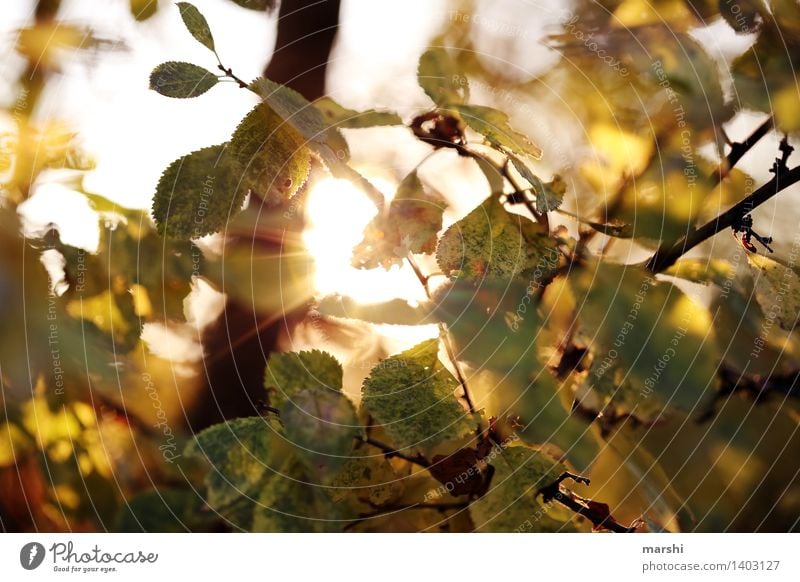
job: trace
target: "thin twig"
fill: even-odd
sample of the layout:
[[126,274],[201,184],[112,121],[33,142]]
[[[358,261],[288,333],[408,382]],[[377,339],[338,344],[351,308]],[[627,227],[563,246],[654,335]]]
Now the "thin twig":
[[[476,415],[476,409],[472,400],[465,376],[462,371],[450,339],[446,324],[439,322],[440,335],[448,357],[454,369],[458,383],[462,386],[463,397],[471,413]],[[417,277],[424,289],[428,299],[432,301],[432,295],[428,283],[429,278],[423,274],[412,254],[408,253],[407,259]],[[479,440],[482,440],[482,432],[479,425],[478,436]]]
[[660,248],[647,262],[647,269],[654,273],[659,273],[670,267],[683,255],[701,243],[725,229],[730,227],[738,220],[783,190],[800,181],[800,165],[788,171],[780,172],[771,180],[762,186],[728,210],[699,228],[691,231],[684,237],[676,243],[666,248]]
[[236,82],[240,88],[248,88],[249,84],[245,82],[235,75],[230,67],[226,68],[220,63],[218,67],[224,74]]
[[[699,228],[691,228],[687,234],[675,243],[665,242],[647,262],[646,268],[655,273],[659,273],[673,265],[678,258],[699,244],[726,228],[731,226],[749,212],[779,192],[797,181],[797,177],[790,171],[776,173],[775,177],[729,210]],[[775,120],[771,117],[765,121],[749,136],[744,141],[733,144],[724,164],[720,166],[715,174],[718,181],[724,178],[745,154],[773,128]]]
[[746,153],[772,129],[774,125],[774,119],[770,116],[767,120],[762,123],[755,131],[742,142],[736,142],[731,145],[731,149],[726,158],[726,164],[720,166],[717,175],[720,180],[728,175],[730,171]]

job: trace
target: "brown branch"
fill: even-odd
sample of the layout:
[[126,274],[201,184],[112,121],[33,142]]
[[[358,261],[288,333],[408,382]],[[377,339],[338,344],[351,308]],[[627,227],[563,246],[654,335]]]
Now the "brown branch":
[[585,517],[591,521],[595,529],[605,529],[617,533],[632,533],[636,531],[636,525],[625,526],[616,521],[610,513],[606,504],[596,502],[579,496],[566,489],[561,488],[560,484],[565,480],[569,479],[579,483],[589,485],[590,479],[565,471],[552,483],[538,490],[545,502],[556,501],[576,513]]
[[717,173],[719,179],[726,177],[730,171],[747,152],[759,141],[771,131],[774,126],[774,119],[770,116],[767,120],[760,125],[754,132],[743,141],[731,144],[731,150],[727,156],[725,166],[721,165]]
[[226,67],[221,63],[218,64],[218,69],[222,71],[225,75],[234,81],[238,84],[239,88],[248,88],[249,84],[244,81],[234,74],[230,67]]
[[[798,181],[797,171],[776,166],[775,177],[729,210],[697,229],[693,228],[683,237],[675,243],[669,242],[663,244],[647,262],[646,268],[652,272],[659,273],[673,265],[681,256],[696,246],[732,225],[746,214],[782,190]],[[719,181],[723,179],[745,154],[773,128],[774,123],[772,116],[757,128],[751,135],[741,142],[733,143],[725,164],[721,164],[715,175]]]
[[725,212],[699,228],[691,231],[683,238],[674,244],[665,248],[661,248],[647,261],[646,268],[654,273],[659,273],[670,267],[683,255],[701,243],[725,229],[730,227],[748,213],[788,187],[800,181],[800,166],[787,171],[778,171],[775,177]]
[[636,533],[636,525],[626,526],[618,522],[609,514],[604,511],[598,511],[591,508],[591,501],[578,496],[567,490],[562,490],[553,499],[576,513],[585,517],[591,521],[595,529],[604,529],[616,533]]

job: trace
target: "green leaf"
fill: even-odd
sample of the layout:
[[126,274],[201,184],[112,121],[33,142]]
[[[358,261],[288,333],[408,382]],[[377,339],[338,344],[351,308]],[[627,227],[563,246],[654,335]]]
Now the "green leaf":
[[545,183],[541,183],[534,185],[534,189],[536,197],[536,208],[539,213],[543,214],[558,209],[563,202],[564,195],[566,191],[566,184],[561,176],[555,175],[552,181]]
[[270,11],[274,9],[278,3],[277,0],[230,0],[241,7],[257,11]]
[[469,511],[475,526],[475,532],[553,532],[576,531],[576,526],[570,513],[555,504],[546,504],[539,493],[540,489],[554,483],[567,468],[546,454],[527,447],[513,446],[505,448],[495,446],[488,458],[489,462],[495,469],[490,488],[484,496],[470,505]]
[[419,325],[433,323],[431,319],[430,306],[426,304],[421,304],[413,306],[407,301],[402,299],[395,299],[384,302],[367,304],[355,300],[349,297],[329,296],[322,299],[317,307],[318,312],[325,316],[360,320],[372,323],[398,325]]
[[191,63],[171,61],[159,65],[151,72],[149,88],[165,96],[175,98],[192,98],[204,94],[218,83],[219,79],[214,73]]
[[364,408],[387,433],[395,446],[402,448],[430,449],[440,443],[463,436],[474,428],[469,416],[453,393],[460,385],[438,359],[438,340],[432,339],[419,344],[407,351],[384,360],[373,369],[362,388]]
[[241,180],[240,189],[249,190],[255,193],[271,207],[286,201],[294,195],[305,182],[310,172],[310,153],[303,140],[293,127],[287,123],[271,109],[262,103],[251,111],[238,126],[231,139],[230,148],[230,155],[241,169]]
[[748,261],[755,280],[755,295],[758,302],[769,323],[776,321],[783,330],[791,331],[795,328],[800,317],[800,277],[795,269],[762,255],[748,254]]
[[441,230],[444,203],[439,197],[428,193],[414,170],[401,182],[391,203],[385,213],[380,213],[366,226],[362,242],[354,249],[353,263],[356,267],[369,269],[381,266],[388,269],[395,264],[401,264],[409,253],[431,253],[436,249],[437,233]]
[[545,318],[536,307],[536,287],[528,287],[528,282],[519,279],[510,282],[501,280],[482,281],[478,286],[467,280],[456,280],[438,289],[433,299],[434,315],[446,324],[458,358],[483,374],[492,390],[486,405],[486,416],[519,416],[524,429],[521,435],[530,442],[555,444],[567,453],[568,458],[582,470],[593,460],[596,449],[584,422],[570,414],[573,395],[562,400],[549,368],[548,355],[552,353],[553,338],[544,325]]
[[313,533],[342,531],[343,522],[340,517],[340,507],[333,503],[323,488],[309,484],[303,468],[297,461],[290,459],[286,466],[282,467],[280,473],[269,480],[261,491],[253,517],[252,532],[298,533],[313,532]]
[[420,56],[418,67],[418,83],[435,104],[442,107],[465,102],[468,98],[468,85],[464,76],[460,72],[455,62],[444,48],[430,48]]
[[544,184],[541,179],[536,176],[524,162],[514,155],[510,155],[509,158],[512,164],[519,174],[529,183],[533,190],[535,197],[536,210],[541,214],[555,210],[561,206],[566,189],[566,184],[562,178],[558,175],[554,176],[552,181]]
[[398,478],[391,465],[382,454],[368,456],[358,456],[347,461],[336,476],[331,482],[329,492],[333,500],[338,503],[350,498],[364,501],[372,507],[379,507],[397,500],[402,494],[405,488],[403,480]]
[[394,126],[403,125],[402,119],[396,113],[378,111],[373,109],[361,112],[343,107],[331,98],[325,97],[316,100],[313,104],[321,113],[324,120],[331,126],[355,129],[382,126]]
[[[312,278],[314,264],[299,237],[286,237],[282,246],[263,242],[252,244],[252,230],[240,230],[236,234],[242,238],[226,243],[223,256],[212,257],[205,262],[202,274],[212,282],[218,290],[256,313],[275,318],[299,308],[305,308],[312,299],[313,282]],[[230,230],[239,217],[227,226]],[[251,210],[249,205],[245,212]],[[262,215],[269,211],[263,210]]]
[[187,29],[196,40],[213,52],[215,52],[215,46],[213,37],[210,28],[206,19],[198,9],[193,4],[186,2],[178,2],[177,5],[184,23]]
[[275,472],[273,457],[275,429],[266,418],[259,417],[251,417],[238,419],[215,425],[197,434],[194,441],[187,446],[185,453],[187,457],[205,458],[212,467],[205,479],[207,490],[207,503],[214,509],[222,508],[233,503],[240,498],[254,496],[262,486],[265,480]]
[[297,130],[302,137],[307,141],[309,146],[325,145],[329,148],[336,159],[342,160],[347,158],[349,154],[347,144],[336,129],[331,127],[325,120],[321,112],[304,97],[299,93],[290,88],[265,78],[259,78],[250,85],[250,89],[255,93],[286,123]]
[[536,159],[541,158],[542,151],[525,136],[511,128],[507,114],[501,111],[486,106],[450,104],[448,107],[458,112],[466,124],[473,130],[483,136],[496,149],[504,153],[512,153],[520,155],[526,155]]
[[446,275],[480,279],[511,279],[529,269],[537,269],[542,281],[558,268],[558,250],[554,241],[543,226],[519,215],[509,213],[497,199],[493,196],[488,198],[467,216],[450,227],[441,238],[436,254],[438,265]]
[[338,390],[325,387],[314,387],[301,390],[285,401],[280,408],[280,414],[286,438],[298,449],[297,453],[307,466],[311,473],[323,480],[330,478],[348,459],[354,443],[354,439],[362,430],[352,403]]
[[241,210],[246,190],[237,186],[236,173],[226,143],[196,151],[173,162],[163,173],[157,185],[152,211],[159,233],[178,238],[197,238],[221,230],[230,218]]
[[264,384],[267,389],[271,389],[270,400],[273,406],[280,407],[286,402],[292,400],[301,390],[319,388],[337,391],[341,390],[343,374],[342,368],[338,361],[328,353],[317,350],[285,353],[272,353],[266,367]]

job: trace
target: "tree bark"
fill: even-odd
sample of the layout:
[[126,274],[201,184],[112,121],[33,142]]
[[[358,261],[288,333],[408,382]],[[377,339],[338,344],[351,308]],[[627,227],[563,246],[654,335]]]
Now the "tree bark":
[[311,101],[325,95],[325,81],[328,61],[336,36],[339,22],[340,0],[282,0],[279,13],[278,32],[276,44],[271,61],[265,71],[266,77],[274,81],[291,87]]

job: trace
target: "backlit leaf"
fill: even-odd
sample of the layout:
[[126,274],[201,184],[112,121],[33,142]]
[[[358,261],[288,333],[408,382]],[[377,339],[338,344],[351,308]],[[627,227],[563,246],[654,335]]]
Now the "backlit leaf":
[[241,175],[236,177],[241,180],[239,188],[245,191],[249,190],[255,193],[270,206],[279,204],[291,198],[305,182],[310,170],[310,154],[302,138],[295,130],[293,126],[287,123],[270,108],[262,104],[250,112],[239,125],[231,138],[230,155],[241,170]]
[[504,448],[498,446],[490,453],[489,462],[495,469],[490,489],[483,497],[471,504],[469,510],[477,532],[543,532],[576,531],[576,525],[572,522],[570,513],[552,503],[546,505],[538,491],[554,483],[566,468],[546,454],[527,447],[512,446]]
[[178,238],[198,238],[222,229],[230,218],[241,209],[246,191],[237,186],[238,178],[226,144],[221,144],[196,151],[175,161],[164,171],[157,186],[152,209],[159,233]]
[[211,467],[205,479],[207,502],[213,508],[221,508],[235,502],[241,497],[247,497],[256,494],[266,478],[270,477],[276,469],[271,455],[275,446],[275,429],[266,418],[259,417],[237,419],[213,426],[197,434],[194,441],[188,445],[185,452],[186,456],[206,459]]
[[219,80],[215,74],[201,67],[190,63],[170,61],[159,65],[153,70],[150,76],[150,88],[162,95],[174,98],[189,98],[196,97],[205,93],[217,84]]
[[130,0],[130,11],[131,13],[137,21],[145,21],[154,15],[158,9],[158,0]]
[[250,85],[250,89],[259,96],[268,107],[281,119],[296,130],[306,141],[308,146],[326,145],[336,160],[345,160],[349,154],[347,144],[336,128],[331,126],[325,119],[321,111],[295,90],[265,78],[259,78]]
[[314,387],[301,390],[285,401],[280,408],[280,414],[286,437],[297,449],[297,453],[307,466],[310,472],[322,479],[330,478],[346,462],[353,447],[355,437],[361,430],[353,405],[340,391],[324,387]]
[[277,0],[230,0],[241,7],[250,9],[256,11],[269,11],[274,9],[278,3]]
[[511,128],[507,113],[489,107],[474,105],[451,105],[450,107],[458,112],[468,126],[473,130],[484,137],[494,147],[500,151],[529,156],[536,159],[541,158],[542,150],[532,143],[529,138]]
[[542,280],[558,267],[558,248],[543,226],[519,215],[509,213],[495,197],[490,197],[464,218],[450,227],[441,238],[436,254],[438,264],[446,275],[482,279],[511,279],[528,269],[539,269]]
[[333,503],[323,488],[315,486],[307,482],[303,468],[298,462],[290,459],[286,466],[282,467],[280,473],[269,480],[260,492],[253,518],[252,531],[257,532],[301,533],[308,532],[330,532],[341,531],[344,523],[338,519],[339,507]]
[[442,107],[465,102],[469,95],[466,79],[460,72],[455,62],[444,48],[430,48],[420,56],[418,67],[418,83],[437,106]]
[[275,406],[281,407],[284,402],[291,401],[300,392],[307,389],[318,389],[337,391],[341,390],[343,373],[342,368],[338,361],[328,353],[317,350],[272,354],[266,367],[264,384],[267,389],[271,389],[270,402]]
[[790,331],[794,329],[800,317],[800,277],[795,269],[762,255],[748,254],[748,261],[754,276],[756,297],[768,322],[775,321],[785,330]]
[[380,213],[366,226],[364,239],[354,250],[353,262],[355,266],[368,269],[382,266],[387,269],[393,265],[401,263],[411,253],[420,253],[431,254],[436,248],[437,234],[442,227],[442,216],[444,209],[444,202],[439,197],[428,193],[414,170],[401,182],[391,203],[384,213]]
[[391,126],[402,125],[402,120],[397,114],[389,112],[379,111],[372,109],[361,112],[343,107],[338,103],[329,97],[324,97],[314,101],[313,105],[321,112],[323,118],[329,125],[339,127],[356,129],[380,126]]
[[213,37],[207,21],[200,11],[192,4],[186,2],[178,2],[177,5],[184,23],[186,27],[195,39],[210,50],[215,52],[215,46]]
[[591,338],[593,357],[600,369],[595,373],[599,375],[617,366],[621,367],[628,381],[637,384],[640,400],[644,402],[655,392],[663,402],[694,411],[708,401],[716,386],[716,373],[720,358],[713,340],[710,313],[669,283],[654,280],[651,275],[636,267],[599,263],[588,269],[574,272],[571,278],[577,291],[577,302],[581,307],[579,317],[587,337]]
[[396,447],[407,448],[429,449],[440,443],[462,436],[474,428],[468,414],[454,396],[459,384],[438,359],[438,341],[434,339],[423,342],[407,351],[384,360],[373,369],[363,386],[363,407],[387,433]]

